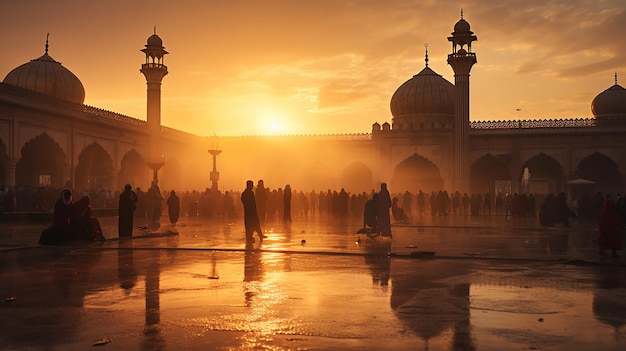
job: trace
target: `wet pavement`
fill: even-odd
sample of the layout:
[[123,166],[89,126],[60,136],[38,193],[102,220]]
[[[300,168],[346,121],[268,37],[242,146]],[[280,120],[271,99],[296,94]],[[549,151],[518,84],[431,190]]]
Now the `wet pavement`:
[[361,223],[326,220],[297,220],[292,224],[268,223],[265,241],[246,245],[242,220],[231,223],[197,218],[183,218],[177,227],[162,225],[155,236],[137,228],[134,240],[115,240],[117,217],[100,218],[107,242],[57,247],[41,247],[35,244],[44,225],[0,223],[0,350],[190,350],[626,350],[626,261],[622,258],[600,258],[594,240],[596,233],[593,224],[576,223],[570,228],[543,228],[532,219],[507,219],[502,216],[476,217],[451,216],[446,218],[425,217],[393,228],[393,239],[355,234]]

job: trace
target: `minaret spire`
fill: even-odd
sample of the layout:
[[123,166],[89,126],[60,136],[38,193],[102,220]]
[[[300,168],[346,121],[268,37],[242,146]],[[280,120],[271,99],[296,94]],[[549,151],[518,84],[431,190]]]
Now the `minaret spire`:
[[46,56],[48,53],[49,43],[48,45],[49,39],[49,31],[46,36],[45,51]]
[[426,43],[424,44],[425,50],[425,66],[428,67],[428,60],[429,62],[428,53],[428,43]]

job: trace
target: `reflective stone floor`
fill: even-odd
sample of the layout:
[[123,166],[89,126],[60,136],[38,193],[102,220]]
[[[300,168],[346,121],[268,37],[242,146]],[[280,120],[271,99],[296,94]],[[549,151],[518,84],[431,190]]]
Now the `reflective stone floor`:
[[0,223],[0,350],[153,350],[626,350],[626,266],[623,258],[600,259],[594,241],[595,229],[592,224],[576,223],[570,228],[543,228],[532,219],[507,219],[502,216],[476,217],[451,216],[446,218],[425,217],[393,228],[393,239],[353,234],[360,228],[359,221],[295,220],[293,224],[267,223],[266,240],[246,246],[242,220],[231,223],[197,218],[183,218],[175,228],[164,224],[156,232],[174,234],[143,237],[144,231],[137,229],[133,240],[115,240],[117,217],[101,218],[107,242],[59,247],[40,247],[35,244],[44,225]]

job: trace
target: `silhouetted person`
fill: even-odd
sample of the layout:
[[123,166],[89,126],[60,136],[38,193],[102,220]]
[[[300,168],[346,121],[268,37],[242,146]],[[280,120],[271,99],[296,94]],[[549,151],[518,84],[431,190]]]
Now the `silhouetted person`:
[[162,212],[162,207],[161,209],[163,198],[160,189],[158,185],[158,181],[152,181],[151,186],[147,191],[148,203],[148,209],[149,217],[152,221],[156,221],[158,222],[161,216]]
[[366,202],[364,208],[364,228],[368,228],[368,227],[372,228],[374,232],[378,232],[377,225],[377,207],[378,193],[374,193],[371,199]]
[[88,196],[84,196],[80,199],[72,204],[72,218],[70,219],[70,223],[72,235],[72,240],[98,240],[103,241],[104,239],[103,233],[98,219],[93,216],[90,199]]
[[68,189],[64,189],[61,193],[59,198],[55,202],[53,218],[53,224],[48,228],[43,230],[39,240],[39,244],[46,245],[56,245],[65,243],[70,241],[71,237],[71,228],[70,226],[72,214],[72,192]]
[[178,220],[180,212],[180,201],[174,190],[172,190],[167,200],[168,212],[169,218],[172,225],[176,224]]
[[391,206],[393,218],[397,221],[404,222],[408,221],[408,217],[406,216],[405,211],[401,208],[400,208],[398,204],[399,200],[397,197],[394,197],[392,201],[392,206]]
[[285,187],[283,194],[283,221],[286,222],[290,223],[292,222],[291,213],[291,207],[292,193],[291,188],[289,184],[288,183]]
[[260,224],[264,225],[266,217],[266,212],[268,197],[268,192],[264,185],[264,180],[258,180],[257,187],[255,192],[257,213],[260,221]]
[[132,236],[134,215],[138,199],[136,192],[132,191],[132,187],[130,184],[126,184],[123,192],[119,195],[118,214],[118,233],[119,237],[125,237]]
[[257,202],[255,197],[255,193],[252,191],[253,187],[253,181],[249,180],[246,183],[246,189],[242,192],[241,197],[241,201],[243,205],[244,211],[244,223],[246,235],[247,242],[254,242],[254,238],[253,235],[255,231],[258,235],[261,242],[265,237],[262,232],[261,226],[257,209]]
[[604,205],[599,215],[598,222],[598,237],[597,237],[599,248],[600,246],[599,254],[606,257],[605,249],[612,249],[612,257],[619,257],[616,251],[622,249],[622,238],[620,228],[620,220],[614,200],[609,197],[604,203]]
[[377,207],[377,227],[383,236],[387,236],[391,237],[391,220],[389,211],[391,207],[391,198],[386,183],[381,183],[381,189],[378,194]]

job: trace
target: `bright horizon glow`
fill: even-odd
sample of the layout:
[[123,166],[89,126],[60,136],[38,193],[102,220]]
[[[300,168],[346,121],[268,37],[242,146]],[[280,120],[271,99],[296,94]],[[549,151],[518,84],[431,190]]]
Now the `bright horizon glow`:
[[[35,0],[6,3],[0,13],[0,44],[4,51],[0,59],[0,78],[4,78],[11,70],[43,54],[46,34],[50,33],[49,54],[79,77],[86,90],[85,104],[146,120],[146,80],[138,71],[145,58],[140,51],[155,28],[168,52],[164,61],[169,71],[162,84],[162,125],[201,135],[320,134],[369,133],[373,123],[392,122],[388,103],[396,89],[424,67],[424,42],[429,44],[429,66],[449,81],[454,83],[453,71],[446,61],[452,45],[446,40],[460,16],[460,4],[403,0],[346,2],[326,0],[307,2],[274,0],[270,3],[247,0],[235,2],[201,2],[182,0],[175,3],[163,0],[130,2],[114,0],[105,3],[64,0],[57,2]],[[626,47],[621,44],[621,33],[626,32],[626,4],[621,0],[594,2],[579,0],[557,0],[541,3],[530,3],[523,1],[469,0],[463,3],[464,15],[478,39],[472,46],[478,61],[471,71],[470,92],[470,117],[472,121],[488,120],[582,118],[592,117],[590,105],[596,95],[613,85],[616,71],[620,84],[626,77]]]

